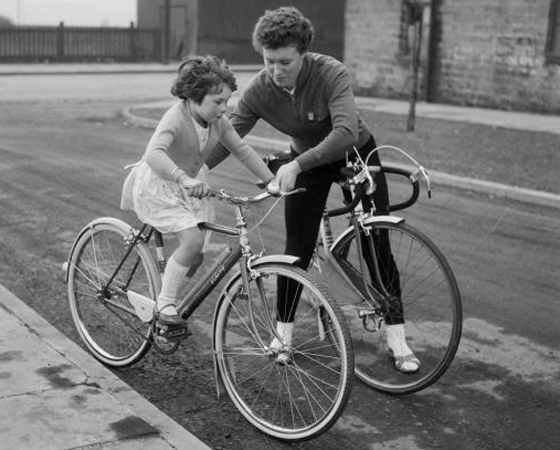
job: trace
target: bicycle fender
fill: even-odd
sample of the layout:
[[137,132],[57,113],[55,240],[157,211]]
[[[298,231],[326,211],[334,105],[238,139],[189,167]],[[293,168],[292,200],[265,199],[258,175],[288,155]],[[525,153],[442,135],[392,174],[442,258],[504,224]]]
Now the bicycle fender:
[[[267,255],[258,257],[251,261],[251,267],[256,268],[261,265],[269,263],[276,263],[290,265],[295,264],[300,258],[295,256],[278,254],[271,255]],[[219,299],[216,303],[213,316],[213,322],[215,325],[217,318],[219,309],[222,302],[227,298],[223,295],[229,291],[232,284],[242,276],[239,271],[233,273],[220,294]],[[219,399],[224,388],[218,372],[218,367],[215,340],[215,334],[212,332],[212,342],[214,366],[214,372],[216,384],[216,390],[217,398]]]
[[276,254],[273,255],[267,255],[256,258],[255,260],[251,261],[251,266],[256,266],[261,264],[270,263],[277,263],[293,265],[301,258],[294,256],[290,255]]
[[[399,217],[387,215],[381,215],[379,216],[373,216],[368,218],[363,221],[364,225],[371,225],[376,223],[389,222],[394,224],[403,223],[404,219]],[[330,247],[331,250],[335,248],[342,239],[347,235],[355,232],[353,227],[349,227],[340,234]]]
[[382,222],[389,222],[395,224],[404,222],[404,218],[401,218],[396,216],[384,215],[380,215],[378,216],[372,216],[364,220],[363,222],[365,225]]
[[65,277],[64,280],[66,284],[68,282],[69,270],[70,266],[69,262],[71,261],[76,247],[83,235],[100,224],[109,223],[117,227],[120,227],[126,230],[130,229],[130,225],[123,221],[119,219],[111,217],[101,217],[91,221],[85,226],[82,229],[78,234],[72,245],[67,261],[63,265],[63,269],[65,273]]

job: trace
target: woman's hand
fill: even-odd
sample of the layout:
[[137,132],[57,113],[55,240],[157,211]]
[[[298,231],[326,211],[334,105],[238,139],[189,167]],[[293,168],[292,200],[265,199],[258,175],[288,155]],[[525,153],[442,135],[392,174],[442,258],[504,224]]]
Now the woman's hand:
[[178,181],[179,186],[186,190],[188,196],[196,197],[197,198],[201,198],[208,195],[209,189],[207,185],[203,181],[192,178],[182,174]]
[[301,167],[297,161],[298,160],[294,160],[289,163],[284,165],[279,168],[274,181],[279,185],[281,192],[288,192],[294,189],[297,176],[302,172]]

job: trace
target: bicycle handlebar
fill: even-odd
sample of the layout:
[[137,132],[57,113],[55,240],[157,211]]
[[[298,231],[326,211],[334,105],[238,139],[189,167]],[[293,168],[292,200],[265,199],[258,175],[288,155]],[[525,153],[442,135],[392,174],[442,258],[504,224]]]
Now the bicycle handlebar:
[[[420,189],[419,179],[423,175],[408,170],[402,167],[388,164],[381,166],[369,166],[367,171],[371,174],[382,173],[390,173],[402,176],[410,181],[412,188],[412,192],[408,199],[402,202],[389,206],[389,212],[405,209],[413,205],[419,197]],[[368,197],[368,188],[367,184],[368,180],[364,174],[365,170],[357,173],[352,167],[345,167],[341,169],[341,174],[351,181],[355,186],[354,196],[351,202],[343,207],[330,210],[327,213],[329,217],[333,217],[345,214],[350,212],[356,208],[363,198]]]
[[304,187],[287,192],[281,192],[277,193],[271,192],[267,190],[255,196],[251,197],[247,197],[235,196],[229,193],[223,189],[217,190],[210,189],[208,195],[225,201],[233,205],[245,205],[254,203],[258,203],[262,201],[271,197],[284,197],[296,194],[305,191]]

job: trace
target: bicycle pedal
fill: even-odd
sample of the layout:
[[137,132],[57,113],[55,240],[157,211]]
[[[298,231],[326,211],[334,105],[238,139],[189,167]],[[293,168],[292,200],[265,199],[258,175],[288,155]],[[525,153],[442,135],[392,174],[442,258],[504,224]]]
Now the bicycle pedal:
[[169,342],[178,341],[186,338],[192,334],[188,329],[187,324],[167,324],[156,322],[155,329],[156,335],[158,339],[162,342]]

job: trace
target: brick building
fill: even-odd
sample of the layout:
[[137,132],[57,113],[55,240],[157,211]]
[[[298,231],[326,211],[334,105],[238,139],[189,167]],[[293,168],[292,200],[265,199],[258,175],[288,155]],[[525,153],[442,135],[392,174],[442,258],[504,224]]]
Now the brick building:
[[[170,26],[171,32],[170,53],[171,59],[179,59],[187,53],[214,54],[223,58],[233,64],[256,64],[262,62],[262,58],[252,49],[251,36],[255,22],[266,10],[289,4],[297,7],[306,15],[313,19],[316,32],[314,49],[341,59],[343,55],[345,2],[341,0],[291,0],[286,2],[275,0],[170,0]],[[143,28],[162,28],[164,0],[137,0],[138,27]]]
[[[432,0],[427,2],[423,19],[424,27],[420,76],[421,98],[435,102],[496,108],[508,110],[533,111],[560,114],[560,0]],[[346,0],[346,24],[344,58],[353,75],[357,91],[362,94],[385,97],[402,97],[408,95],[411,79],[410,65],[413,36],[413,27],[406,24],[406,15],[402,0]]]
[[[560,114],[560,0],[421,0],[427,6],[423,9],[419,80],[420,98],[433,102]],[[412,58],[416,25],[409,25],[408,0],[292,0],[288,2],[269,0],[172,0],[172,56],[177,57],[190,52],[219,54],[231,63],[259,63],[260,59],[251,48],[250,37],[254,22],[264,10],[287,4],[298,6],[315,23],[317,38],[311,49],[338,57],[346,63],[354,79],[356,91],[360,94],[392,98],[407,98],[410,91]],[[163,0],[138,0],[138,26],[143,27],[159,27]]]

